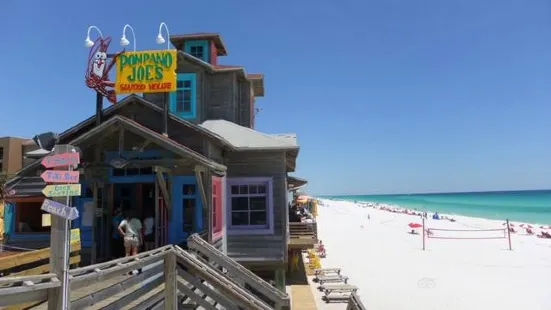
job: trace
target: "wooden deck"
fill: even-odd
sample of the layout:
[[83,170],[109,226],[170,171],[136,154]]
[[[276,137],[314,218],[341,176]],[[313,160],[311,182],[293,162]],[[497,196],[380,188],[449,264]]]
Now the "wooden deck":
[[306,271],[307,267],[303,259],[302,255],[300,255],[299,262],[299,269],[289,272],[287,279],[291,289],[291,309],[299,309],[310,310],[317,309],[317,307],[312,290],[308,282]]
[[288,241],[289,248],[299,249],[312,249],[318,243],[317,230],[317,223],[289,223],[289,243]]
[[291,285],[292,305],[291,309],[312,310],[316,310],[318,309],[315,301],[312,292],[310,285],[296,284],[298,285]]

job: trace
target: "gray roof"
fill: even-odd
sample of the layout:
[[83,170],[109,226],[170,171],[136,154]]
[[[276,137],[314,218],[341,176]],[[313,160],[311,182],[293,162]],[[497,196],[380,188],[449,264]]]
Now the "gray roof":
[[208,120],[199,125],[202,127],[222,137],[237,149],[258,150],[293,150],[298,149],[298,145],[296,141],[296,134],[275,135],[265,134],[243,126],[224,120]]

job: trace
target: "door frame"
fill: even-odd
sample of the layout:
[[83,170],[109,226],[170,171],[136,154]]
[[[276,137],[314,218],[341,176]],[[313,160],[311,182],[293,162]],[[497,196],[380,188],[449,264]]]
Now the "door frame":
[[[176,244],[185,243],[189,235],[188,233],[183,231],[183,214],[184,210],[182,202],[184,198],[191,198],[195,199],[194,230],[193,232],[199,232],[204,229],[202,203],[199,190],[199,185],[195,176],[190,175],[188,176],[172,176],[172,209],[173,213],[169,221],[169,237],[168,239],[169,243]],[[183,195],[183,191],[182,189],[183,185],[195,185],[195,191],[194,195]]]

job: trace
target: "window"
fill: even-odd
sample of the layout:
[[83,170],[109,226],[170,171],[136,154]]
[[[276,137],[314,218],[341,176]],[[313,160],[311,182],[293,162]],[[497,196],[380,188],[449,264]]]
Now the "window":
[[209,62],[209,41],[205,40],[193,40],[185,42],[185,52],[188,54],[205,62]]
[[15,222],[15,232],[20,233],[45,233],[50,232],[50,224],[48,223],[51,215],[45,211],[41,210],[42,202],[16,202],[15,214],[16,219]]
[[[137,176],[144,175],[154,175],[152,167],[133,167],[131,163],[129,166],[121,169],[112,168],[111,172],[113,177]],[[150,154],[151,155],[133,156],[129,160],[160,160],[164,158],[158,155],[154,155]],[[118,157],[118,154],[109,154],[107,158],[112,159]],[[132,152],[124,152],[127,153],[122,155],[127,158]]]
[[261,233],[273,233],[272,200],[272,178],[245,178],[241,179],[228,179],[229,199],[230,206],[228,211],[229,225],[233,230],[238,229],[256,229]]
[[184,184],[182,187],[182,206],[183,210],[182,215],[182,230],[187,233],[191,234],[196,231],[194,225],[195,221],[196,199],[196,184]]
[[193,73],[187,73],[183,74],[178,74],[177,83],[177,87],[176,91],[170,94],[170,102],[169,107],[171,112],[185,119],[194,118],[196,117],[196,75]]
[[204,51],[203,46],[191,46],[190,50],[190,54],[195,57],[199,59],[203,59],[204,57]]

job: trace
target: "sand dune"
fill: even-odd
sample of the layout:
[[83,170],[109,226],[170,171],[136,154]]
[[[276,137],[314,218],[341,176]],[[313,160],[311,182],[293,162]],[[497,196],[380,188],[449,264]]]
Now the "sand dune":
[[[323,200],[324,206],[320,206],[318,221],[320,238],[325,244],[329,255],[322,261],[323,267],[339,266],[343,268],[342,273],[350,277],[349,283],[357,285],[363,302],[369,309],[388,310],[412,309],[435,310],[518,309],[551,310],[551,239],[544,239],[522,234],[512,234],[513,251],[508,251],[508,239],[472,240],[453,240],[427,239],[426,251],[422,251],[422,236],[409,234],[408,222],[421,222],[419,217],[368,208],[361,208],[350,202],[344,202]],[[457,229],[482,228],[498,229],[504,226],[498,221],[455,216],[457,222],[428,219],[425,226],[432,228]],[[445,232],[435,231],[433,236],[488,237],[503,236],[503,232]]]

